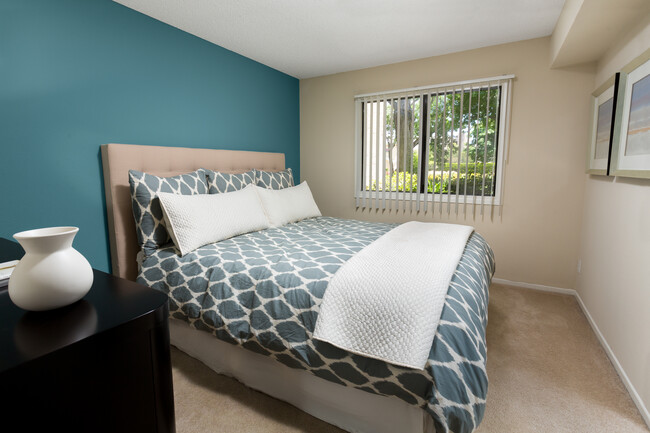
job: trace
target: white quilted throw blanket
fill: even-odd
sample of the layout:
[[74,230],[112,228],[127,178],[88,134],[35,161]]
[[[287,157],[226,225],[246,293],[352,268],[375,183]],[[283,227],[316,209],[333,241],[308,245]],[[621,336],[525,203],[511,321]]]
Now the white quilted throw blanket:
[[454,224],[409,222],[396,227],[356,254],[335,273],[323,297],[313,337],[353,353],[409,368],[424,369],[438,325],[451,279],[474,227]]

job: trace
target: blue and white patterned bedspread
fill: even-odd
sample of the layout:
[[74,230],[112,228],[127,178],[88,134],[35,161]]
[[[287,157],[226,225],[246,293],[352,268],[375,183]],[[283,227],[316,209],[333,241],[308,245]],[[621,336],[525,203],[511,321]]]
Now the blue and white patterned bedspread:
[[218,338],[271,357],[292,368],[307,370],[321,378],[376,394],[395,397],[422,408],[432,415],[437,432],[472,432],[481,421],[484,413],[488,383],[486,371],[486,338],[488,289],[494,270],[493,251],[477,232],[471,235],[451,282],[425,370],[414,370],[355,355],[311,338],[322,298],[331,277],[350,257],[395,226],[394,224],[374,223],[325,217],[318,217],[280,227],[243,235],[200,248],[181,258],[173,245],[157,250],[143,260],[138,282],[170,294],[170,316],[189,322],[193,327],[212,333]]

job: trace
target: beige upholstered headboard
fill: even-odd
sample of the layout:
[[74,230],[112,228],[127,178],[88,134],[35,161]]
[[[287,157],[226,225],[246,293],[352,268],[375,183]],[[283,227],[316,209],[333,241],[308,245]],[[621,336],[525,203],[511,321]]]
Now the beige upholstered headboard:
[[285,156],[281,153],[223,150],[119,144],[103,144],[101,148],[104,182],[106,197],[112,268],[112,274],[134,281],[137,276],[137,254],[139,250],[132,211],[128,175],[128,170],[133,169],[160,176],[172,176],[189,172],[202,168],[231,173],[243,172],[255,168],[260,170],[279,171],[285,169]]

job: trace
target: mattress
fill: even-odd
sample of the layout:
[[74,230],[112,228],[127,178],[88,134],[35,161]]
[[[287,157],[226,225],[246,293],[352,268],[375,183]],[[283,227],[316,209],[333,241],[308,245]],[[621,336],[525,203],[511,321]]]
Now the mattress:
[[173,245],[161,248],[143,258],[137,281],[169,294],[170,316],[228,343],[241,346],[292,368],[306,371],[327,381],[366,392],[398,399],[425,410],[432,418],[436,431],[472,432],[483,418],[487,393],[485,328],[487,324],[488,289],[494,270],[494,258],[491,248],[478,233],[471,235],[452,279],[425,370],[410,369],[355,355],[311,338],[322,298],[331,277],[350,257],[393,228],[394,224],[374,223],[325,217],[318,217],[279,227],[243,235],[202,247],[181,258]]

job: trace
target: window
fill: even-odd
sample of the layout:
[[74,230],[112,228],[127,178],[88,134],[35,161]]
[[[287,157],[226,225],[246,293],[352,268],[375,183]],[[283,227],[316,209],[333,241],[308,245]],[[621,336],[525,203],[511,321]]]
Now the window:
[[472,204],[471,212],[485,205],[500,205],[505,154],[508,134],[510,89],[513,76],[501,77],[356,96],[356,207],[404,210],[451,212],[454,207],[457,214],[460,206],[465,210]]

